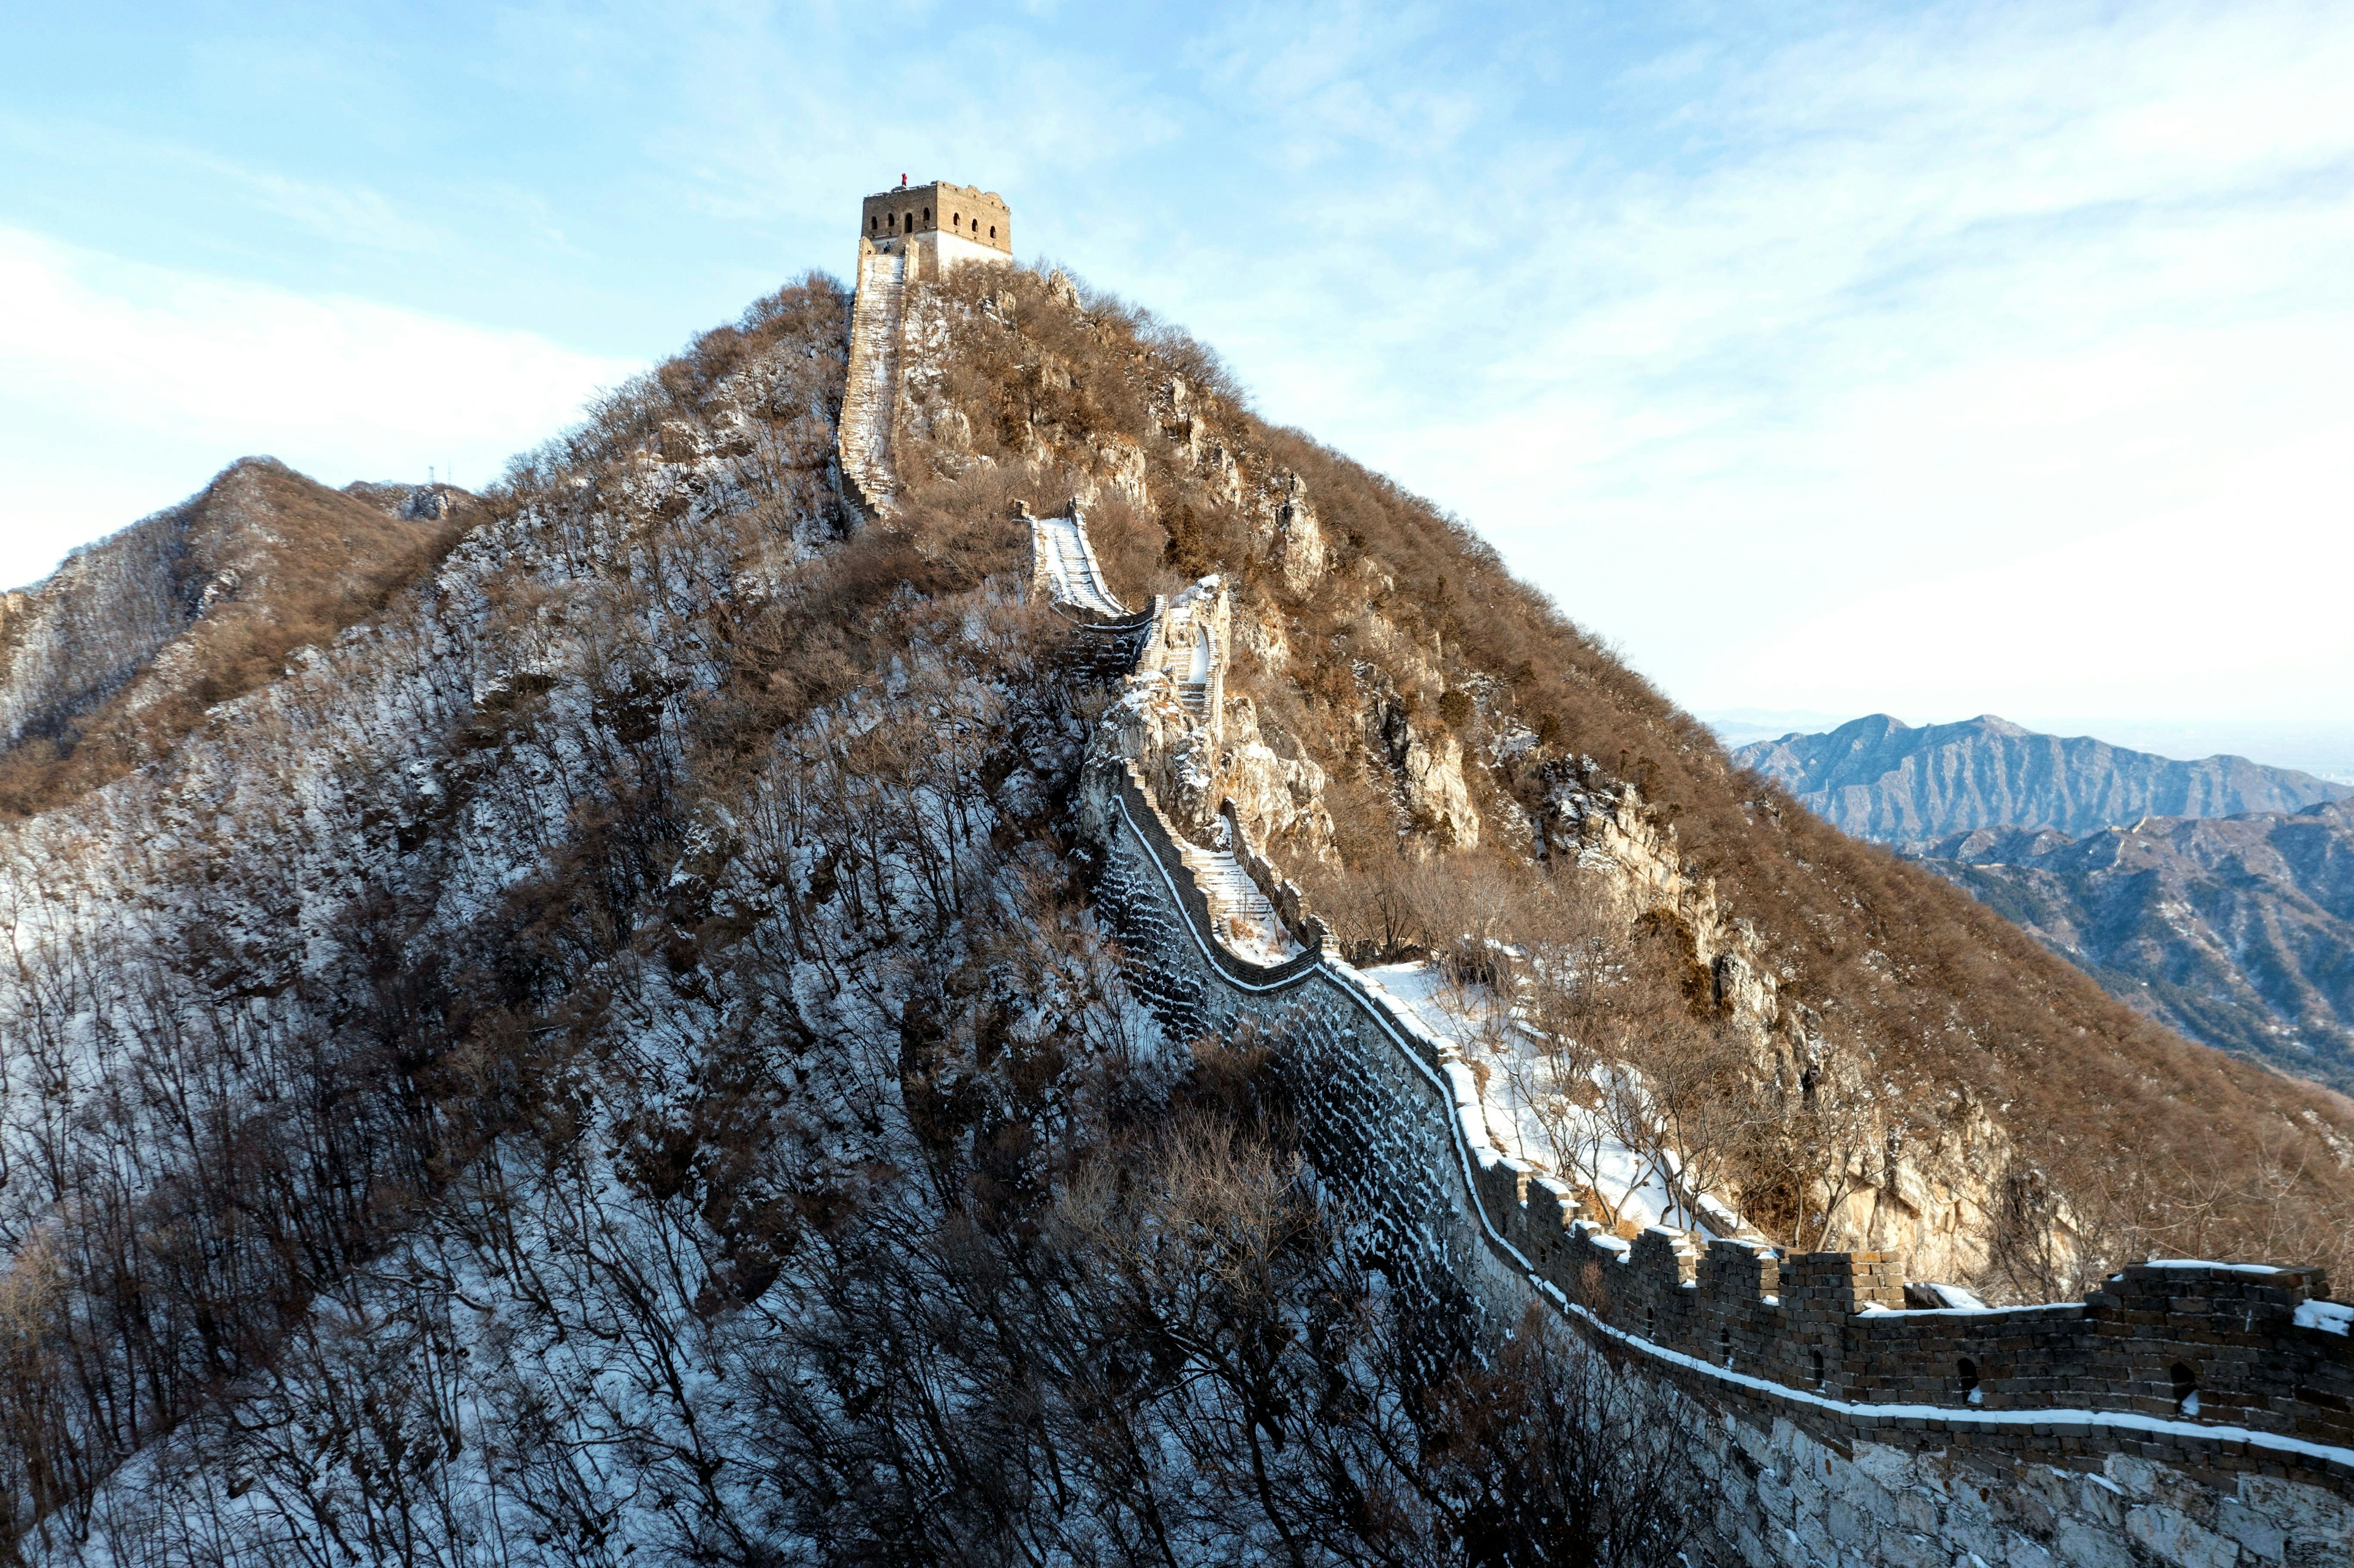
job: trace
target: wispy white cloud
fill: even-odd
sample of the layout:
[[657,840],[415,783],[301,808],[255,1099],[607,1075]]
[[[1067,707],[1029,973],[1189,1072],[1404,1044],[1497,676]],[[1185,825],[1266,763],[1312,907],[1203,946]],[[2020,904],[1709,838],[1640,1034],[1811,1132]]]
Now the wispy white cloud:
[[309,235],[338,245],[400,255],[429,254],[452,249],[452,235],[430,213],[404,206],[361,180],[334,181],[298,177],[166,138],[138,134],[91,122],[42,123],[16,115],[0,115],[0,143],[19,157],[95,171],[131,164],[165,178],[202,183],[213,198],[236,209],[240,221],[276,217]]
[[[323,43],[222,37],[200,61],[268,61],[262,89],[392,81],[380,157],[271,161],[262,134],[188,167],[232,216],[202,254],[234,259],[245,221],[333,263],[270,272],[395,299],[492,301],[450,313],[675,341],[706,306],[812,262],[846,267],[854,197],[901,172],[981,181],[1012,198],[1022,253],[1050,255],[1201,333],[1241,368],[1268,413],[1334,441],[1467,515],[1565,604],[1691,705],[1994,709],[2177,713],[2189,702],[2346,710],[2349,657],[2307,585],[2354,566],[2324,523],[2342,503],[2354,395],[2337,370],[2354,345],[2354,122],[2338,106],[2354,69],[2354,16],[2293,2],[1777,6],[1213,5],[1192,11],[717,3],[669,7],[549,0],[480,13],[445,70],[358,21]],[[117,473],[94,456],[128,420],[141,423],[133,471],[206,473],[239,450],[333,440],[335,419],[424,445],[474,428],[502,454],[559,424],[601,365],[540,341],[491,384],[567,386],[540,405],[523,393],[441,424],[398,405],[452,397],[450,380],[345,406],[329,381],[402,334],[360,302],[262,292],[233,308],[77,253],[42,265],[81,289],[70,318],[133,340],[111,347],[172,391],[153,418],[79,381],[49,400],[0,387],[16,507],[50,483],[85,500]],[[258,370],[226,372],[209,401],[160,350],[186,323],[190,353],[228,365],[309,364],[323,395],[291,408]],[[497,363],[505,339],[453,327],[430,359]],[[363,258],[427,256],[429,295]],[[2293,557],[2300,582],[2264,593],[2265,563]],[[418,174],[426,145],[451,162],[445,187]],[[2237,553],[2200,593],[2197,554]],[[94,223],[109,249],[138,243],[126,226]],[[410,460],[493,466],[458,449]],[[312,102],[285,124],[344,113]]]
[[68,547],[182,497],[236,456],[266,450],[332,484],[361,478],[422,479],[431,464],[476,484],[494,479],[509,455],[543,439],[575,417],[587,395],[633,372],[634,364],[578,354],[528,334],[483,328],[354,299],[318,297],[136,265],[13,229],[0,229],[0,469],[13,477],[0,502],[0,582],[25,581],[42,573]]
[[[1584,618],[1695,705],[2158,712],[2345,709],[2354,622],[2306,585],[2259,586],[2292,558],[2343,578],[2354,557],[2341,526],[2354,400],[2339,372],[2354,335],[2354,129],[2337,103],[2354,70],[2354,26],[2307,7],[1947,10],[1901,20],[1873,16],[1749,57],[1702,47],[1664,69],[1620,76],[1606,156],[1564,133],[1531,143],[1500,122],[1428,196],[1447,224],[1496,239],[1439,251],[1443,289],[1419,287],[1415,263],[1437,247],[1304,263],[1319,282],[1259,305],[1253,347],[1269,402],[1461,509]],[[1509,162],[1534,156],[1555,172],[1533,188],[1512,180]],[[1283,341],[1290,314],[1315,323],[1316,354]]]

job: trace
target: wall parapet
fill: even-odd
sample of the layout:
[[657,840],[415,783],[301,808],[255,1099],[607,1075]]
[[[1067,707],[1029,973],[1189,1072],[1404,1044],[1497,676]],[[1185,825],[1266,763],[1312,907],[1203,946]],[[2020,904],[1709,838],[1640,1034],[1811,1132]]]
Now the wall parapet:
[[[1334,954],[1295,886],[1248,840],[1228,801],[1220,810],[1232,854],[1307,949],[1281,964],[1257,963],[1224,944],[1209,895],[1188,865],[1184,841],[1109,729],[1100,731],[1082,778],[1082,819],[1100,851],[1097,886],[1139,993],[1182,1038],[1246,1031],[1271,1047],[1299,1097],[1303,1144],[1322,1181],[1358,1210],[1380,1255],[1422,1300],[1460,1304],[1469,1321],[1509,1324],[1541,1305],[1605,1357],[1637,1370],[1710,1416],[1691,1428],[1723,1491],[1713,1523],[1720,1542],[1756,1568],[1788,1561],[1789,1528],[1763,1529],[1793,1495],[1771,1467],[1797,1461],[1843,1496],[1885,1505],[1887,1465],[1915,1467],[1932,1489],[1955,1473],[2032,1482],[2033,1499],[2014,1504],[1979,1481],[1871,1523],[1882,1543],[1920,1541],[1922,1528],[1980,1541],[1978,1515],[2004,1520],[2031,1558],[2070,1530],[2115,1553],[2153,1529],[2259,1531],[2214,1553],[2217,1563],[2266,1561],[2262,1542],[2354,1539],[2354,1310],[2331,1301],[2318,1271],[2206,1263],[2132,1265],[2080,1301],[1999,1308],[1956,1305],[1909,1309],[1902,1259],[1883,1253],[1784,1253],[1753,1236],[1707,1241],[1657,1226],[1627,1240],[1581,1217],[1569,1187],[1490,1146],[1477,1081],[1458,1046]],[[1134,676],[1154,679],[1173,662],[1172,616],[1157,604],[1140,639]]]
[[[1215,927],[1208,897],[1179,849],[1182,837],[1144,785],[1133,761],[1123,758],[1099,758],[1088,766],[1096,792],[1102,796],[1147,852],[1195,933],[1212,933]],[[1236,954],[1205,935],[1204,951],[1229,982],[1255,992],[1283,989],[1312,974],[1325,959],[1321,947],[1304,944],[1308,950],[1278,965],[1266,965]]]
[[1376,1026],[1365,1037],[1393,1048],[1454,1105],[1439,1116],[1460,1164],[1459,1198],[1501,1262],[1613,1352],[1646,1358],[1694,1396],[1762,1420],[1783,1418],[1853,1433],[1941,1435],[2061,1462],[2111,1451],[2158,1455],[2187,1467],[2291,1473],[2354,1497],[2354,1339],[2334,1329],[2346,1320],[2317,1271],[2207,1263],[2130,1265],[2083,1301],[1999,1308],[1905,1309],[1901,1260],[1877,1253],[1782,1254],[1754,1242],[1721,1238],[1695,1249],[1681,1234],[1653,1227],[1628,1243],[1578,1217],[1569,1190],[1485,1144],[1465,1102],[1477,1096],[1458,1052],[1329,952],[1314,948],[1282,966],[1260,966],[1223,948],[1164,816],[1125,760],[1096,771],[1116,807],[1106,824],[1125,832],[1168,893],[1210,985],[1227,990],[1224,1011],[1281,1026],[1279,1009],[1310,989]]

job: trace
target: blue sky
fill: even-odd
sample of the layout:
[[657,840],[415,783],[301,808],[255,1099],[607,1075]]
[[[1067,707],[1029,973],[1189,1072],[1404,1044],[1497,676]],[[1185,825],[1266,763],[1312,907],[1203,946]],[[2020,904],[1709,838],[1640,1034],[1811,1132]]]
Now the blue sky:
[[849,267],[859,196],[907,173],[994,187],[1013,204],[1018,244],[1189,326],[1233,362],[1268,417],[1302,427],[1450,507],[1687,705],[2057,722],[2354,725],[2354,8],[2092,5],[2028,5],[1189,6],[8,6],[0,32],[0,581],[37,577],[64,549],[187,494],[235,455],[269,450],[331,482],[444,471],[478,484],[609,385],[793,274]]

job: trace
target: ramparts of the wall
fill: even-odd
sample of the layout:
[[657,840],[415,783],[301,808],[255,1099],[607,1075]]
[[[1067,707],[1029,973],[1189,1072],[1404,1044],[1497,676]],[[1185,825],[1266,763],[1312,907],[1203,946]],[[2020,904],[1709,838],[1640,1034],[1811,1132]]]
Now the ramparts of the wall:
[[[1181,1036],[1255,1037],[1273,1048],[1298,1100],[1309,1157],[1364,1224],[1385,1266],[1421,1299],[1464,1311],[1464,1330],[1513,1323],[1531,1300],[1550,1301],[1591,1346],[1668,1392],[1714,1492],[1713,1549],[1748,1563],[1946,1563],[1975,1551],[1985,1563],[2345,1562],[2354,1532],[2354,1454],[2324,1439],[2340,1428],[2344,1339],[2297,1320],[2306,1277],[2218,1267],[2128,1269],[2091,1302],[1987,1312],[1903,1311],[1901,1269],[1879,1255],[1797,1255],[1732,1242],[1698,1249],[1657,1228],[1628,1243],[1576,1222],[1566,1191],[1477,1143],[1469,1070],[1346,966],[1314,951],[1285,966],[1255,966],[1220,948],[1166,823],[1124,764],[1090,774],[1104,859],[1098,899],[1123,938],[1137,991]],[[2172,1366],[2194,1351],[2206,1376],[2195,1414],[2180,1407]],[[1962,1360],[1976,1362],[1976,1390],[1961,1382]]]
[[943,181],[899,187],[866,196],[862,204],[861,238],[875,242],[932,234],[949,235],[1003,257],[1012,254],[1010,209],[998,194]]

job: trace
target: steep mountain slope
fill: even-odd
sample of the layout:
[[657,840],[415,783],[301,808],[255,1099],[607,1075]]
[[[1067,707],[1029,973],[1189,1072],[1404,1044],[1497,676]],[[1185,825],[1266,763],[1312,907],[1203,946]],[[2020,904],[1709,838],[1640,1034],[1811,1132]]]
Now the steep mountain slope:
[[2052,832],[1978,830],[1923,845],[1923,862],[2080,964],[2118,996],[2191,1038],[2340,1088],[2354,1090],[2354,803],[2339,801],[2289,813],[2267,812],[2217,819],[2152,818],[2078,839]]
[[1706,733],[1499,567],[1463,525],[1326,449],[1250,418],[1211,365],[1137,357],[1124,337],[1156,328],[1109,302],[1093,302],[1071,323],[1024,292],[970,280],[949,286],[912,327],[949,344],[939,367],[915,376],[896,450],[902,478],[929,471],[938,485],[1013,462],[1054,462],[1092,471],[1099,548],[1124,602],[1214,570],[1233,583],[1238,660],[1225,692],[1250,702],[1249,725],[1231,758],[1199,758],[1202,800],[1222,791],[1345,936],[1370,957],[1410,943],[1446,949],[1507,936],[1537,942],[1552,902],[1612,904],[1657,944],[1637,960],[1682,973],[1703,1033],[1729,1031],[1768,1090],[1744,1108],[1744,1211],[1788,1230],[1822,1200],[1826,1168],[1873,1173],[1837,1204],[1828,1235],[1893,1249],[1999,1288],[2052,1289],[2038,1270],[2080,1245],[2200,1252],[2227,1245],[2254,1210],[2208,1228],[2164,1195],[2200,1171],[2253,1193],[2282,1140],[2311,1148],[2315,1202],[2342,1202],[2354,1146],[2336,1143],[2349,1107],[2154,1029],[2002,920],[1921,872],[1840,834],[1732,763]]
[[2041,735],[1992,716],[1916,728],[1880,714],[1850,722],[1825,735],[1793,735],[1737,748],[1734,761],[1772,779],[1819,815],[1850,833],[1887,842],[1926,840],[1984,828],[2052,829],[2077,835],[2145,816],[2213,817],[2260,811],[2288,811],[2354,794],[2354,789],[2225,755],[2189,763],[2110,746],[2091,737]]
[[[1068,848],[1068,800],[1101,688],[1060,655],[1068,623],[1023,599],[1028,537],[1006,503],[1054,503],[1084,473],[982,471],[854,535],[833,463],[849,302],[816,278],[760,302],[523,461],[433,573],[281,679],[208,712],[159,764],[0,832],[0,897],[20,962],[0,977],[0,1216],[11,1330],[0,1345],[0,1498],[12,1546],[35,1562],[197,1563],[1418,1560],[1463,1537],[1562,1526],[1557,1510],[1498,1519],[1491,1498],[1606,1478],[1543,1424],[1568,1394],[1536,1341],[1499,1369],[1463,1360],[1474,1323],[1416,1321],[1305,1183],[1250,1054],[1169,1040],[1127,992]],[[1668,1424],[1589,1377],[1578,1407],[1596,1415],[1627,1561],[1672,1561],[1685,1510],[1628,1478],[1672,1459]]]
[[857,527],[834,461],[851,319],[841,287],[815,277],[757,303],[519,463],[433,567],[289,671],[198,713],[156,763],[0,830],[0,901],[17,962],[0,977],[0,1220],[10,1333],[0,1337],[0,1500],[19,1553],[38,1562],[1429,1562],[1648,1496],[1635,1561],[1674,1561],[1674,1493],[1638,1486],[1673,1423],[1555,1380],[1537,1335],[1481,1362],[1481,1325],[1412,1298],[1301,1173],[1280,1092],[1252,1040],[1174,1039],[1137,999],[1100,922],[1072,804],[1089,739],[1139,717],[1026,592],[1031,512],[1084,501],[1112,598],[1133,605],[1220,577],[1234,648],[1217,755],[1170,755],[1163,786],[1190,812],[1227,800],[1360,954],[1437,950],[1465,984],[1504,986],[1531,954],[1542,1022],[1638,1059],[1750,1220],[1793,1243],[1876,1240],[2009,1294],[2064,1290],[2140,1250],[2312,1256],[2354,1230],[2354,1115],[2341,1100],[2179,1042],[1948,886],[1796,810],[1426,503],[1248,410],[1206,352],[1140,313],[1022,270],[909,284],[889,511]]
[[463,495],[450,489],[365,484],[333,492],[267,458],[235,462],[190,500],[74,553],[49,579],[0,599],[0,813],[36,810],[163,755],[207,707],[274,677],[287,654],[381,609],[385,596],[422,571],[455,535]]

